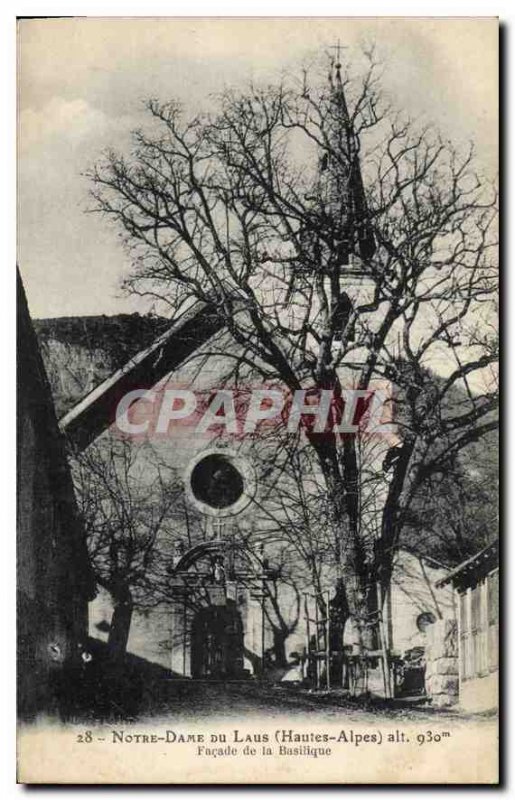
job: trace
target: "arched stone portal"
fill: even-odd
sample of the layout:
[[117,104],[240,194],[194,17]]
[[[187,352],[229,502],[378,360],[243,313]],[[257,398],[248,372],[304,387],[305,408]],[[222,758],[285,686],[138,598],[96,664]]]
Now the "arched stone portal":
[[214,539],[198,544],[184,552],[179,547],[171,580],[171,589],[174,599],[172,645],[172,669],[195,679],[228,680],[249,677],[255,666],[245,662],[245,654],[251,649],[255,660],[262,661],[263,633],[262,595],[256,593],[264,580],[276,579],[276,574],[266,566],[260,551],[251,555],[245,552],[230,537]]

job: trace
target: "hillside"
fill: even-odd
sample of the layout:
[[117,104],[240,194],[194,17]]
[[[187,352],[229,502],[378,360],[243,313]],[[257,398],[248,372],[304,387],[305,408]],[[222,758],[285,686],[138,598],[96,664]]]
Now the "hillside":
[[84,396],[133,356],[165,331],[170,323],[163,317],[122,314],[110,317],[106,316],[64,317],[49,319],[37,319],[33,321],[55,401],[57,416],[61,417]]

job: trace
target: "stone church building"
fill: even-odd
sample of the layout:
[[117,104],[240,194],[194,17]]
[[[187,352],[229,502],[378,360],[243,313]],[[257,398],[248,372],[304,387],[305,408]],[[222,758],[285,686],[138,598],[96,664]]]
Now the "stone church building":
[[[329,563],[321,566],[318,603],[313,592],[313,585],[290,535],[277,534],[267,515],[267,502],[274,504],[274,495],[280,492],[278,477],[265,458],[266,470],[255,440],[221,435],[193,436],[190,428],[178,428],[172,434],[152,440],[153,451],[179,475],[182,497],[170,543],[164,545],[167,561],[166,591],[149,607],[135,608],[130,625],[128,652],[169,669],[174,676],[198,679],[243,679],[253,676],[273,680],[310,681],[315,685],[333,685],[349,685],[356,678],[351,669],[357,646],[355,631],[338,627],[338,603],[334,570]],[[225,333],[201,326],[206,311],[195,306],[145,349],[131,356],[123,366],[98,383],[98,370],[83,369],[95,357],[75,348],[79,374],[98,384],[71,407],[61,420],[61,428],[78,450],[109,445],[121,435],[113,424],[113,397],[119,398],[136,387],[160,393],[171,387],[191,386],[202,396],[224,384],[225,356],[212,355],[212,337],[216,337],[218,353]],[[436,588],[436,582],[447,574],[445,566],[403,549],[397,554],[390,591],[384,601],[383,621],[384,645],[392,665],[408,654],[423,654],[428,630],[437,620],[454,618],[454,601],[450,587]],[[112,597],[99,585],[96,598],[89,605],[89,636],[107,642],[113,613]],[[393,684],[385,687],[379,647],[371,656],[367,688],[379,694],[395,692]],[[56,365],[55,333],[49,332],[43,350],[58,395],[63,372]],[[388,443],[374,443],[375,458],[382,459]],[[138,419],[138,405],[144,408],[145,397],[135,402],[130,416]],[[142,444],[137,438],[129,445],[137,450]],[[420,679],[413,692],[421,692]]]
[[[275,680],[309,680],[315,685],[351,685],[359,680],[357,632],[341,622],[345,617],[334,554],[330,547],[331,529],[327,511],[320,504],[321,477],[314,466],[296,463],[309,456],[298,446],[289,459],[273,426],[262,440],[216,424],[216,416],[200,435],[185,423],[161,428],[159,419],[150,439],[153,455],[179,478],[180,489],[173,523],[156,543],[157,558],[145,562],[153,572],[151,599],[134,605],[128,641],[128,651],[169,669],[174,675],[202,679],[238,679],[259,675]],[[59,425],[78,453],[94,446],[105,452],[121,437],[114,418],[121,399],[130,397],[126,413],[131,415],[130,447],[144,459],[145,421],[150,405],[167,396],[167,392],[186,388],[206,400],[225,387],[235,387],[227,380],[235,360],[244,363],[243,354],[232,341],[214,310],[198,301],[174,319],[174,323],[141,349],[133,346],[127,361],[75,393],[77,402],[68,405]],[[438,620],[454,616],[452,589],[435,583],[445,575],[445,567],[407,550],[397,553],[391,587],[386,597],[378,596],[366,624],[373,627],[376,644],[369,654],[371,674],[383,665],[382,692],[393,694],[391,667],[409,652],[411,660],[421,659],[428,629]],[[339,294],[349,306],[374,309],[372,283],[367,281],[364,265],[376,249],[367,214],[357,152],[349,152],[349,173],[335,181],[327,167],[327,153],[320,161],[315,191],[321,194],[321,206],[353,218],[341,227],[348,232],[334,246],[343,266]],[[363,535],[372,548],[377,540],[381,504],[388,487],[388,477],[381,468],[393,439],[372,435],[359,444],[359,470],[369,478],[361,498]],[[107,640],[113,624],[112,596],[104,588],[90,605],[90,635]],[[331,109],[339,128],[327,133],[342,142],[341,119],[349,126],[339,64],[331,83]],[[273,304],[286,310],[289,328],[296,329],[295,305],[275,296],[287,291],[271,274],[268,289]],[[352,367],[360,361],[360,351],[355,349],[353,365],[340,367],[337,375],[342,387],[354,388]],[[149,462],[141,472],[141,483],[154,490],[158,475]],[[67,375],[62,365],[50,369],[58,396]],[[88,355],[79,348],[70,355],[79,361],[77,372],[88,375]],[[244,388],[260,386],[251,368],[239,378]],[[373,679],[381,690],[379,672]],[[351,137],[347,129],[347,146],[351,150]]]

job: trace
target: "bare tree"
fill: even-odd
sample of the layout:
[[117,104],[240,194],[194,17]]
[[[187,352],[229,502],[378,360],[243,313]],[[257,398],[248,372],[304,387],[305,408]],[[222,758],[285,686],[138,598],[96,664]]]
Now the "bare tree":
[[[492,324],[496,281],[496,191],[477,173],[473,149],[462,152],[429,128],[420,126],[392,110],[382,97],[380,72],[371,52],[361,73],[331,63],[328,79],[306,73],[266,88],[251,86],[245,93],[224,92],[215,112],[186,119],[177,103],[148,102],[153,128],[134,133],[135,148],[129,158],[110,151],[91,173],[96,208],[121,227],[134,267],[126,288],[175,308],[184,301],[199,298],[217,309],[238,349],[233,376],[240,375],[243,364],[266,380],[278,381],[290,390],[339,391],[344,370],[353,372],[353,385],[366,390],[377,377],[390,379],[398,389],[398,420],[402,441],[384,465],[389,487],[377,513],[382,520],[376,538],[365,536],[361,521],[359,456],[355,438],[331,431],[320,437],[306,426],[305,435],[323,477],[332,526],[337,530],[332,554],[347,594],[348,614],[362,621],[378,579],[385,588],[390,581],[393,557],[412,497],[430,475],[449,467],[456,452],[495,427],[496,390],[491,383],[478,390],[478,380],[496,359],[491,337],[481,341],[487,323]],[[448,368],[442,381],[435,381],[429,367],[444,362]],[[365,296],[352,290],[355,282],[368,286]],[[456,386],[462,389],[459,402],[453,399]]]
[[181,489],[172,470],[163,464],[151,447],[108,436],[72,458],[72,472],[80,510],[86,529],[88,549],[97,583],[109,592],[114,608],[109,632],[108,645],[112,659],[119,660],[125,655],[134,608],[146,608],[155,603],[154,573],[163,567],[163,561],[171,557],[177,521],[177,507]]
[[498,525],[498,443],[496,434],[487,434],[480,441],[462,449],[445,470],[432,472],[415,493],[405,516],[404,528],[401,534],[401,543],[423,555],[431,555],[450,565],[459,563],[485,547],[496,537]]

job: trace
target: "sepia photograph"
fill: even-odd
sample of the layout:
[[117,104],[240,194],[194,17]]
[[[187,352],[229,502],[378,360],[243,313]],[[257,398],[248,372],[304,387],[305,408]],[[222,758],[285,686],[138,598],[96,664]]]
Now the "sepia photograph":
[[499,784],[499,274],[498,173],[499,19],[492,17],[48,17],[17,20],[18,160],[17,319],[17,780],[25,784]]

